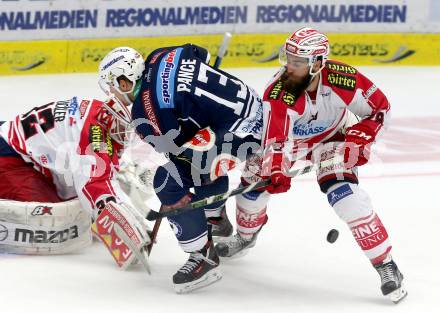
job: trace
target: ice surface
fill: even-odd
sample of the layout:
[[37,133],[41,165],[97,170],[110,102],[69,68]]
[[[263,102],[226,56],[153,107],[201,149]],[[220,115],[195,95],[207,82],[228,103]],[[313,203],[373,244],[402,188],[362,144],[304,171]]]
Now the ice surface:
[[[269,205],[269,222],[262,232],[255,248],[244,258],[222,263],[223,279],[218,283],[187,295],[176,295],[172,290],[171,276],[186,260],[166,222],[162,224],[158,239],[151,256],[153,275],[147,276],[140,267],[126,272],[119,271],[103,246],[97,243],[78,254],[59,256],[28,256],[0,255],[0,313],[73,312],[156,312],[303,312],[369,312],[439,312],[436,296],[440,285],[439,265],[440,261],[439,241],[440,205],[438,194],[440,179],[440,111],[439,94],[440,68],[402,67],[366,67],[360,69],[384,91],[392,103],[393,118],[389,132],[378,146],[377,154],[372,164],[360,169],[361,186],[370,194],[375,208],[389,232],[393,243],[393,256],[404,274],[409,297],[396,306],[381,295],[378,276],[356,244],[345,224],[340,221],[319,189],[312,174],[295,179],[291,192],[271,198]],[[0,77],[0,120],[6,120],[35,106],[76,95],[87,97],[103,97],[96,83],[96,75],[85,74],[12,77]],[[230,71],[261,92],[275,69],[235,69]],[[333,227],[340,231],[339,239],[333,244],[326,243],[326,234]],[[234,202],[230,200],[228,211],[234,217]]]

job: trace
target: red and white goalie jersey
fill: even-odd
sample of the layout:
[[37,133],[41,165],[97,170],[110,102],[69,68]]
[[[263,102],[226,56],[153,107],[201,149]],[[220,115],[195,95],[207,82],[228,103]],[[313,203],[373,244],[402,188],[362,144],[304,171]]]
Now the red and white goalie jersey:
[[[0,128],[0,134],[17,153],[27,162],[33,163],[34,168],[53,181],[58,195],[62,200],[78,197],[83,207],[91,209],[96,208],[101,209],[111,199],[118,201],[122,197],[126,197],[120,188],[114,175],[118,167],[118,160],[122,150],[122,146],[112,140],[107,132],[98,122],[98,115],[102,107],[102,101],[74,98],[68,100],[53,102],[33,109],[26,113],[16,116],[14,120],[4,123]],[[130,203],[128,199],[122,199],[126,202]]]
[[280,78],[285,70],[283,66],[266,87],[263,99],[265,112],[264,135],[263,144],[268,145],[274,142],[283,143],[287,142],[287,150],[294,153],[300,146],[309,148],[316,143],[332,141],[343,141],[343,135],[341,138],[341,131],[346,125],[347,121],[355,115],[358,119],[374,121],[377,128],[374,132],[379,136],[388,120],[390,107],[389,102],[381,90],[355,68],[337,61],[329,60],[320,74],[318,88],[315,94],[303,92],[297,97],[284,89]]

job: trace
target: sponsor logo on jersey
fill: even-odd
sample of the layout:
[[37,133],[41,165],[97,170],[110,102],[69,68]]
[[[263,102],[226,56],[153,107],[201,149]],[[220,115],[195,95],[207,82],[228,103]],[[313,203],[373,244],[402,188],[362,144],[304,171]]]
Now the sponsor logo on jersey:
[[75,115],[78,109],[78,104],[77,97],[73,97],[70,102],[68,109],[69,115],[69,125],[71,126],[75,124],[76,124],[76,120]]
[[75,115],[78,108],[78,106],[77,97],[73,97],[70,102],[69,106],[68,107],[68,111],[70,115]]
[[160,135],[160,130],[158,120],[152,104],[151,97],[151,93],[149,89],[143,91],[142,96],[142,102],[144,109],[144,111],[146,115],[152,129],[155,135]]
[[90,135],[90,143],[91,141],[93,151],[97,152],[101,151],[101,146],[103,142],[103,132],[101,126],[97,125],[91,125],[90,128],[89,137]]
[[88,107],[90,103],[90,101],[88,100],[82,100],[80,104],[79,110],[80,114],[81,119],[82,118],[84,117]]
[[109,156],[112,156],[114,151],[113,144],[113,142],[109,133],[107,133],[106,142],[106,146],[107,152]]
[[39,243],[60,243],[64,242],[68,240],[74,239],[79,237],[78,229],[79,228],[75,225],[63,230],[56,231],[56,230],[47,231],[43,230],[33,230],[21,228],[16,228],[15,231],[14,241],[18,242]]
[[243,197],[247,199],[252,201],[256,201],[261,194],[261,191],[250,191],[252,192],[245,193],[244,192]]
[[106,151],[111,157],[113,154],[113,144],[110,136],[107,132],[105,143],[104,140],[104,133],[102,127],[98,125],[91,125],[90,128],[89,137],[92,147],[93,151],[97,152],[101,152]]
[[8,230],[4,225],[0,224],[0,241],[3,241],[7,239],[8,235]]
[[149,64],[152,64],[156,63],[156,62],[159,57],[160,56],[167,51],[162,51],[164,50],[160,51],[153,55],[154,56],[150,59]]
[[365,93],[364,96],[367,100],[377,89],[377,86],[373,84]]
[[276,84],[275,83],[269,93],[269,99],[276,100],[277,100],[282,90],[282,87],[283,85],[281,81],[278,81]]
[[328,127],[329,126],[327,122],[320,121],[316,122],[315,122],[311,119],[305,124],[296,124],[293,128],[293,134],[297,137],[308,137],[319,134],[325,131]]
[[182,59],[177,76],[177,83],[178,81],[177,90],[179,92],[190,92],[191,90],[191,84],[193,79],[195,68],[196,60],[194,59]]
[[330,72],[327,76],[327,79],[330,84],[336,87],[348,90],[354,90],[356,86],[356,79],[353,77],[348,76],[337,73]]
[[38,206],[34,208],[34,209],[31,213],[31,215],[36,216],[48,215],[52,215],[52,207],[46,206]]
[[171,51],[163,57],[159,67],[156,85],[157,90],[157,94],[160,108],[174,108],[174,87],[176,71],[176,66],[179,61],[180,55],[183,48],[178,48]]
[[148,71],[147,72],[144,76],[144,79],[149,83],[151,82],[152,72],[152,68],[150,67],[148,67]]
[[245,120],[242,125],[238,130],[238,131],[257,135],[257,137],[261,138],[262,131],[263,125],[263,107],[261,103],[261,101],[257,111],[253,117]]
[[291,106],[295,104],[296,98],[294,95],[286,91],[285,91],[282,98],[283,102],[289,106]]
[[66,100],[68,101],[60,101],[56,102],[55,107],[53,112],[54,118],[54,119],[56,122],[60,122],[64,121],[67,114],[67,110],[68,110],[70,104],[70,100]]
[[342,73],[351,74],[356,74],[357,72],[357,70],[355,68],[348,65],[336,63],[330,62],[332,61],[327,61],[325,65],[328,69],[334,71]]
[[269,93],[269,99],[274,100],[280,99],[279,98],[282,93],[282,100],[285,104],[289,106],[293,106],[295,104],[296,98],[293,94],[285,90],[283,91],[283,83],[279,80],[272,88]]
[[328,201],[331,206],[332,206],[342,199],[354,193],[348,184],[344,184],[327,195]]

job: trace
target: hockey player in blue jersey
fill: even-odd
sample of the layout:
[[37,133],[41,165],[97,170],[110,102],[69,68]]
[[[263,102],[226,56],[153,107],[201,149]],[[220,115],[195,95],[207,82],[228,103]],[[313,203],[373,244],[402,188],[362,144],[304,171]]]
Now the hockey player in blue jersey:
[[[209,196],[227,191],[228,187],[227,171],[246,159],[260,148],[261,137],[263,125],[263,104],[256,92],[237,78],[208,64],[210,55],[207,50],[195,45],[187,44],[182,46],[166,47],[155,50],[146,58],[144,71],[140,76],[133,64],[133,49],[123,47],[114,49],[103,60],[100,65],[101,84],[106,85],[110,92],[120,94],[132,108],[132,125],[141,138],[152,145],[158,152],[167,154],[169,162],[157,169],[154,179],[155,191],[162,204],[161,211],[166,211]],[[186,212],[168,219],[171,226],[182,249],[189,254],[189,259],[177,272],[173,277],[174,289],[179,293],[187,292],[210,284],[220,279],[221,275],[218,269],[219,260],[212,242],[212,235],[230,236],[233,229],[225,215],[224,203],[219,203]]]

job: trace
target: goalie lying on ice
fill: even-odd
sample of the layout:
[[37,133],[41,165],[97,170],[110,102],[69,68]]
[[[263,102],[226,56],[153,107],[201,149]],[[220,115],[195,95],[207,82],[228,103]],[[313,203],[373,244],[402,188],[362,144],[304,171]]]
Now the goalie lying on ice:
[[[140,253],[150,241],[147,231],[148,227],[144,220],[145,208],[140,208],[138,200],[135,207],[131,200],[123,191],[117,178],[120,166],[119,161],[123,151],[125,137],[113,130],[121,128],[115,115],[123,111],[123,105],[115,99],[103,101],[74,98],[63,101],[57,101],[35,108],[24,114],[20,114],[10,121],[0,123],[0,200],[0,252],[27,254],[57,254],[69,252],[86,246],[91,243],[92,231],[106,245],[119,267],[125,268],[131,264],[140,256],[146,257]],[[122,181],[126,183],[130,178],[126,169]],[[97,220],[92,228],[92,218]],[[135,248],[140,251],[131,251]]]

